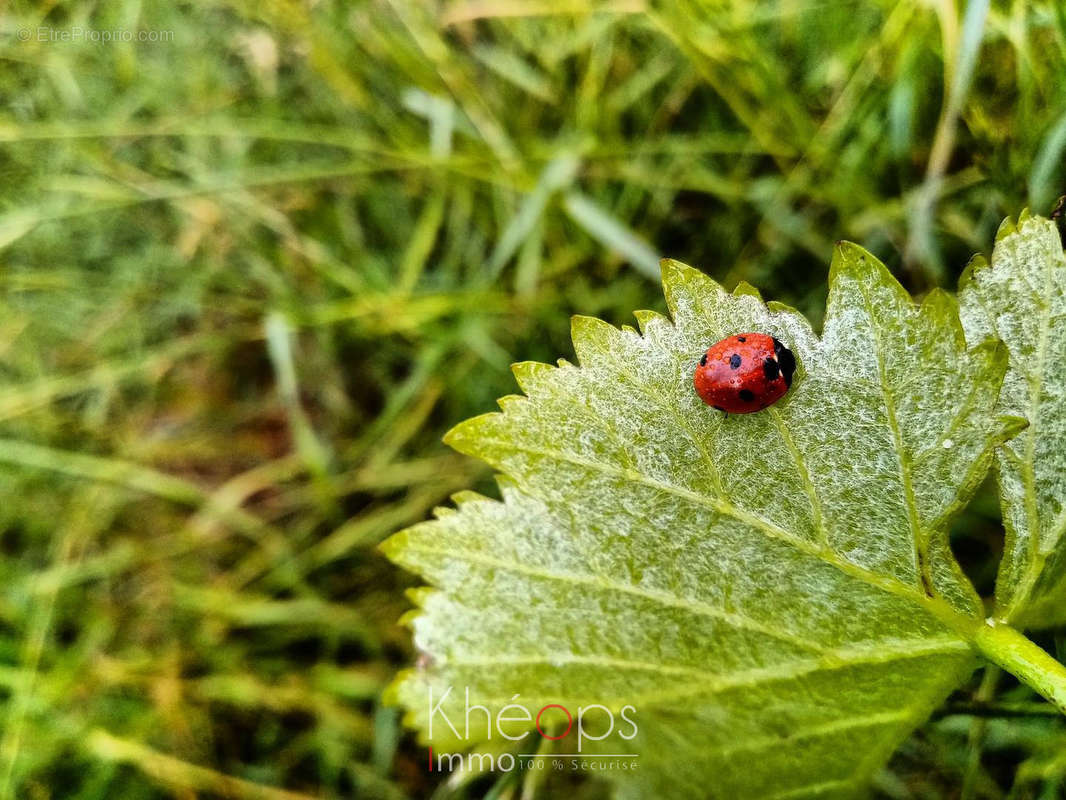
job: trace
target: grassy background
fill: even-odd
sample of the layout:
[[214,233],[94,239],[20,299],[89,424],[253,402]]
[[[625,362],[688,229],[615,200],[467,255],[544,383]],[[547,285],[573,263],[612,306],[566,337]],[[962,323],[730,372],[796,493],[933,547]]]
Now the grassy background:
[[[577,311],[625,324],[633,308],[663,308],[654,261],[664,254],[698,265],[729,286],[743,279],[820,320],[832,241],[846,237],[873,249],[915,293],[952,282],[971,253],[989,248],[1000,218],[1027,204],[1046,214],[1066,181],[1066,8],[1058,1],[937,2],[548,0],[161,2],[7,4],[0,18],[0,180],[0,782],[0,798],[58,798],[555,797],[564,789],[483,781],[435,787],[417,747],[378,697],[394,672],[414,657],[399,619],[412,578],[387,565],[374,546],[463,487],[492,488],[487,471],[446,451],[440,434],[514,389],[509,362],[569,355],[568,316]],[[993,676],[957,697],[1021,702],[1021,718],[947,715],[917,733],[878,782],[888,798],[1064,797],[1064,725],[1027,706],[1025,691]],[[994,498],[984,494],[958,526],[957,548],[982,590],[989,590],[1001,538]],[[156,42],[59,41],[78,29],[158,32]],[[594,785],[565,789],[572,798],[602,797]]]

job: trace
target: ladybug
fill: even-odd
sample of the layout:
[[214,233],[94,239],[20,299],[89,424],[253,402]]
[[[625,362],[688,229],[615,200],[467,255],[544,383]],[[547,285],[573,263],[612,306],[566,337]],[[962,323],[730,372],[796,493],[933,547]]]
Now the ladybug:
[[741,414],[759,411],[769,406],[786,394],[791,385],[796,363],[794,355],[780,340],[763,333],[741,333],[718,341],[706,351],[695,370],[693,381],[696,391],[705,403],[723,412]]

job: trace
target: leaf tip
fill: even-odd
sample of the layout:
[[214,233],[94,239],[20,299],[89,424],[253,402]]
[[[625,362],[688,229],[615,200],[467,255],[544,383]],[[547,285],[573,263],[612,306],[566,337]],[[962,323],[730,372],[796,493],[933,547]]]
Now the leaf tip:
[[591,331],[595,331],[609,324],[595,317],[587,315],[576,314],[571,316],[571,335],[575,339]]
[[408,540],[408,529],[404,529],[393,534],[377,545],[377,549],[390,561],[394,563],[398,563],[403,550],[406,548]]
[[845,240],[838,240],[835,244],[835,252],[840,258],[852,261],[864,262],[868,259],[876,260],[869,251],[856,243]]
[[485,502],[491,502],[487,497],[473,490],[460,490],[450,495],[450,499],[457,507],[468,503]]
[[922,299],[920,307],[928,313],[946,313],[952,321],[957,321],[958,313],[958,303],[955,294],[940,287],[934,287],[928,291]]
[[760,292],[757,288],[745,281],[740,281],[733,290],[732,295],[735,297],[749,296],[753,297],[761,302],[763,298]]
[[437,590],[429,586],[418,586],[409,588],[404,593],[405,595],[412,604],[414,608],[404,613],[401,617],[401,623],[410,624],[416,618],[422,614],[433,595],[438,594]]
[[596,355],[610,349],[610,340],[618,332],[612,325],[596,317],[581,315],[572,315],[571,320],[571,335],[579,365],[587,366]]
[[646,334],[650,326],[664,320],[661,314],[648,310],[639,310],[634,312],[634,316],[637,320],[638,326],[642,334]]
[[501,411],[505,412],[514,407],[520,404],[528,401],[527,395],[509,394],[497,398],[497,405]]
[[402,614],[397,621],[398,626],[412,631],[414,630],[415,620],[422,615],[421,609],[416,608],[407,611]]
[[669,296],[671,289],[681,284],[693,281],[710,281],[709,277],[700,270],[674,259],[664,258],[660,263],[663,285]]
[[534,361],[522,361],[511,364],[511,370],[516,381],[523,392],[529,395],[533,387],[543,378],[555,369],[552,365]]
[[688,265],[671,258],[662,258],[659,263],[662,280],[664,284],[677,281],[686,269],[692,269]]
[[829,280],[830,286],[839,274],[851,271],[861,259],[860,248],[852,243],[844,240],[838,240],[835,244],[830,266]]
[[442,439],[443,443],[460,453],[468,455],[476,455],[484,437],[483,426],[501,417],[500,412],[490,412],[463,421],[446,432]]
[[961,274],[957,283],[957,287],[960,292],[981,272],[989,267],[989,263],[987,259],[983,254],[977,253],[972,256]]
[[829,282],[831,294],[834,282],[840,275],[849,275],[853,277],[876,274],[881,282],[891,282],[899,292],[905,293],[898,281],[877,257],[860,245],[842,239],[836,243],[830,267]]
[[994,242],[998,243],[1005,238],[1017,231],[1017,226],[1013,218],[1008,216],[1003,221],[998,228],[994,238]]

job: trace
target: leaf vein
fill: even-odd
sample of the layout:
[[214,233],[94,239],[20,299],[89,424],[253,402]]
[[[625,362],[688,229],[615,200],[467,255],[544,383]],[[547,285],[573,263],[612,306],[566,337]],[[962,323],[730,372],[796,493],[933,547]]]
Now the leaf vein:
[[[924,658],[932,656],[957,656],[972,652],[971,645],[959,638],[946,636],[922,639],[888,639],[857,646],[836,648],[825,652],[822,656],[718,675],[708,672],[699,683],[676,683],[673,690],[638,693],[627,693],[624,698],[613,700],[599,695],[597,701],[612,709],[620,707],[611,703],[657,706],[676,701],[689,701],[702,696],[711,696],[737,689],[751,689],[774,683],[798,680],[815,674]],[[580,695],[551,695],[556,702],[585,703],[593,699]],[[510,695],[486,698],[484,702],[492,705],[509,702]],[[530,664],[555,665],[556,661],[546,658],[542,660],[531,659]],[[447,661],[444,666],[458,665],[463,662]],[[485,667],[480,663],[475,661],[474,666]],[[500,666],[514,667],[514,663]]]
[[920,522],[914,492],[911,469],[904,446],[896,412],[895,400],[890,389],[884,357],[885,347],[880,328],[875,319],[873,301],[861,281],[855,281],[866,308],[871,331],[875,341],[874,351],[878,367],[880,390],[890,431],[892,435],[904,491],[904,498],[911,534],[916,568],[927,593],[931,596],[936,595],[929,562],[928,543]]
[[[743,510],[720,498],[710,498],[679,486],[662,482],[635,471],[622,469],[553,449],[519,445],[512,441],[484,438],[480,440],[483,445],[498,445],[512,451],[519,451],[551,458],[644,485],[678,497],[695,505],[703,506],[748,525],[768,538],[785,543],[869,585],[910,600],[925,608],[954,630],[969,633],[975,627],[976,621],[962,615],[938,597],[930,597],[915,586],[904,583],[889,575],[881,575],[841,557],[833,550],[828,550],[794,535],[759,516]],[[494,466],[506,469],[498,457]]]
[[598,576],[538,569],[521,563],[470,552],[408,544],[409,551],[431,555],[458,559],[542,579],[582,585],[602,590],[628,594],[649,600],[665,607],[679,608],[697,615],[720,619],[738,628],[747,629],[782,641],[786,641],[809,652],[822,653],[825,649],[804,638],[758,621],[744,615],[729,612],[691,598],[654,591],[623,583]]
[[829,540],[828,531],[825,525],[822,505],[817,488],[811,478],[806,465],[805,457],[799,449],[783,421],[777,408],[771,407],[769,413],[797,468],[805,491],[811,505],[813,526],[818,534],[821,545],[827,550],[832,550]]

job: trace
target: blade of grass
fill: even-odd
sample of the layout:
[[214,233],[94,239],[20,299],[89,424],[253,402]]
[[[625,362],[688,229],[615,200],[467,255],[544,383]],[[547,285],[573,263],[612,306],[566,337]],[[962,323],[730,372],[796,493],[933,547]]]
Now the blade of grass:
[[283,789],[267,786],[218,772],[162,753],[139,742],[117,737],[100,728],[90,731],[84,747],[97,758],[107,761],[119,762],[132,765],[160,784],[182,792],[206,792],[237,800],[316,800],[313,796]]
[[602,244],[622,257],[642,274],[651,280],[658,281],[660,276],[659,263],[660,258],[648,244],[621,222],[605,211],[584,195],[576,191],[570,191],[564,197],[564,208],[573,220],[591,236]]
[[972,82],[991,0],[968,0],[961,27],[961,37],[956,48],[954,3],[946,0],[941,7],[940,19],[944,32],[946,97],[931,148],[925,178],[910,215],[910,232],[903,262],[912,269],[920,267],[926,270],[934,285],[940,284],[944,276],[944,267],[935,246],[932,233],[943,176],[946,172],[955,144],[958,121]]

